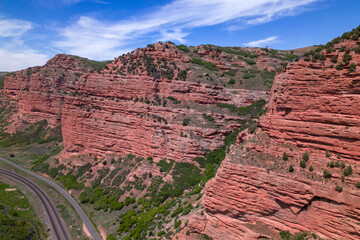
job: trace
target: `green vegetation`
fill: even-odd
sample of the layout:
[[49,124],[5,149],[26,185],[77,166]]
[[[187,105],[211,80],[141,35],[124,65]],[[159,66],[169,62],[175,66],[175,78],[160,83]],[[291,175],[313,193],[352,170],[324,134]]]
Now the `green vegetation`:
[[77,181],[77,177],[72,175],[63,175],[58,178],[61,183],[63,184],[66,189],[70,189],[81,190],[84,188],[84,183],[81,183]]
[[[43,235],[44,235],[43,230],[42,224],[38,220],[33,208],[30,204],[27,198],[19,191],[14,189],[10,185],[0,182],[0,239],[37,239]],[[10,189],[7,192],[6,189]]]
[[112,62],[113,61],[96,61],[81,57],[75,56],[73,56],[81,60],[80,61],[88,67],[92,68],[92,70],[99,72],[104,69],[105,69],[106,65]]
[[0,89],[3,89],[4,88],[4,84],[5,78],[11,75],[13,73],[0,73]]
[[312,165],[309,167],[309,171],[311,172],[315,170],[314,169]]
[[350,164],[349,166],[344,169],[344,173],[343,174],[344,176],[348,176],[352,175],[353,172],[352,167]]
[[288,156],[285,151],[284,153],[283,151],[283,155],[282,159],[285,161],[289,160],[288,159]]
[[355,63],[351,63],[349,69],[350,72],[355,72],[356,70],[356,64]]
[[230,111],[235,112],[240,115],[243,116],[248,116],[251,118],[255,117],[256,118],[260,116],[264,111],[263,112],[263,107],[264,107],[266,103],[265,100],[262,99],[248,106],[241,107],[237,107],[234,105],[229,104],[225,103],[218,103],[217,106],[223,108],[228,108]]
[[160,171],[163,172],[169,172],[172,168],[174,163],[175,162],[171,161],[169,163],[165,161],[167,160],[160,160],[156,165],[160,167]]
[[182,102],[180,101],[175,98],[171,96],[170,97],[166,97],[173,102],[175,104],[179,104]]
[[231,78],[228,82],[229,85],[231,85],[235,84],[235,79],[233,78]]
[[8,147],[13,145],[19,147],[28,145],[34,142],[43,143],[52,142],[50,141],[62,140],[57,136],[61,136],[60,131],[62,130],[59,128],[51,129],[47,127],[47,120],[43,120],[29,126],[23,131],[17,131],[14,135],[10,135],[7,133],[2,133],[0,136],[1,137],[0,146],[4,147]]
[[302,157],[303,161],[307,162],[308,160],[309,162],[309,154],[310,153],[306,152],[304,153],[303,153]]
[[343,188],[337,185],[336,184],[335,190],[338,192],[342,192],[343,190]]
[[190,122],[190,119],[189,118],[185,118],[184,120],[183,118],[183,122],[182,125],[184,126],[188,126]]
[[191,52],[190,51],[186,45],[177,45],[177,48],[187,53],[187,52]]
[[214,116],[213,118],[211,115],[207,115],[206,113],[202,113],[204,114],[202,115],[204,119],[210,122],[215,122]]
[[[310,233],[304,232],[300,232],[293,234],[292,234],[288,231],[280,231],[279,233],[282,240],[305,240],[309,239],[309,237]],[[317,239],[317,238],[316,234],[312,233],[311,235],[313,239]]]
[[331,172],[329,170],[325,169],[323,172],[324,179],[325,178],[331,178],[332,176]]
[[294,172],[294,168],[293,165],[290,165],[288,171],[290,172]]
[[234,77],[236,75],[237,71],[238,70],[232,69],[228,70],[230,71],[224,72],[224,74]]
[[203,66],[208,69],[213,71],[217,71],[219,70],[217,66],[214,63],[205,61],[201,59],[196,58],[192,58],[191,63],[197,64]]
[[306,163],[303,159],[301,162],[300,160],[300,167],[305,168],[306,168]]

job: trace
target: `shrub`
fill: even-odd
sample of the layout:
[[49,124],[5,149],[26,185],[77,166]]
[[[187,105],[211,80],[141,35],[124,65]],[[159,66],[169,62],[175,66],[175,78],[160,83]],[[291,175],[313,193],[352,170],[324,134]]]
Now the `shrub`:
[[187,118],[185,120],[184,118],[182,125],[184,126],[188,126],[189,122],[190,124],[190,120],[191,119]]
[[340,166],[340,162],[338,161],[334,164],[336,165],[334,166],[339,168]]
[[313,166],[310,166],[309,169],[310,173],[311,172],[314,170]]
[[115,235],[110,234],[106,237],[106,240],[115,240],[117,239],[113,236]]
[[195,64],[197,64],[203,66],[208,69],[210,70],[217,71],[219,70],[217,66],[214,63],[205,61],[197,58],[192,58],[191,62]]
[[325,169],[323,172],[324,178],[331,178],[332,176],[331,172],[329,170]]
[[127,197],[125,199],[125,206],[131,205],[131,204],[135,203],[135,198]]
[[207,115],[206,113],[202,113],[204,114],[202,115],[204,119],[210,122],[215,122],[214,116],[213,118],[211,115]]
[[170,97],[166,97],[173,102],[175,104],[179,104],[182,102],[180,101],[175,98],[171,96]]
[[200,167],[203,168],[205,168],[206,164],[206,162],[205,158],[201,157],[197,157],[192,160],[198,162]]
[[228,84],[232,85],[235,84],[235,80],[236,79],[232,78],[228,81]]
[[355,184],[356,188],[359,188],[360,190],[360,182],[358,182]]
[[160,172],[168,172],[172,169],[173,165],[173,161],[170,161],[168,164],[165,160],[161,160],[155,165],[160,166]]
[[300,167],[305,168],[306,168],[306,163],[303,159],[301,162],[300,160]]
[[202,178],[200,169],[196,166],[192,164],[185,162],[178,162],[180,163],[176,163],[172,172],[172,174],[174,181],[174,185],[176,188],[183,189],[188,189],[196,185],[200,182]]
[[294,172],[294,168],[293,165],[290,165],[289,169],[287,170],[290,172]]
[[185,70],[181,70],[183,71],[179,71],[177,75],[178,79],[184,81],[186,80],[187,76],[187,71]]
[[9,155],[11,159],[12,158],[16,156],[12,153]]
[[343,175],[346,176],[350,176],[353,172],[352,167],[350,164],[349,166],[345,168]]
[[307,162],[309,160],[309,156],[308,152],[305,152],[302,157],[303,161]]
[[342,192],[343,188],[337,185],[336,184],[335,190],[338,192]]
[[335,164],[334,165],[334,161],[332,161],[327,165],[331,168],[334,168]]
[[177,48],[185,52],[190,52],[190,51],[186,45],[178,45]]
[[283,155],[282,159],[285,161],[289,160],[288,159],[288,156],[285,151],[284,153],[283,151]]
[[328,150],[326,150],[325,156],[328,157],[330,157],[331,156]]
[[342,63],[340,63],[336,66],[336,70],[343,70],[344,66]]
[[181,220],[177,220],[179,221],[175,221],[174,228],[177,228],[181,226]]
[[351,54],[350,56],[348,53],[345,53],[343,56],[343,61],[345,65],[348,65],[350,61],[351,60],[352,60]]
[[337,63],[338,59],[338,57],[339,56],[335,55],[331,57],[331,62],[333,63]]
[[291,236],[291,233],[288,231],[280,231],[280,235],[282,239],[289,240]]
[[234,77],[236,75],[237,71],[233,69],[230,70],[226,72],[224,72],[224,74]]
[[250,65],[254,65],[256,62],[250,59],[245,59],[246,63]]
[[355,72],[356,71],[356,67],[355,63],[351,63],[349,69],[350,72]]

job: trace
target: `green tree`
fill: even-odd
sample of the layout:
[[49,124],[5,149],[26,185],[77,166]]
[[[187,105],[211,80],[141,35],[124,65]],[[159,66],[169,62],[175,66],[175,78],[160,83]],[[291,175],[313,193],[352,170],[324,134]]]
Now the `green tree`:
[[309,159],[309,154],[310,153],[306,152],[302,154],[304,155],[302,157],[305,162],[307,162]]
[[305,168],[306,168],[306,163],[303,159],[301,162],[300,160],[300,167]]
[[344,174],[344,176],[348,176],[352,175],[353,172],[352,167],[350,164],[349,166],[345,168],[343,176]]

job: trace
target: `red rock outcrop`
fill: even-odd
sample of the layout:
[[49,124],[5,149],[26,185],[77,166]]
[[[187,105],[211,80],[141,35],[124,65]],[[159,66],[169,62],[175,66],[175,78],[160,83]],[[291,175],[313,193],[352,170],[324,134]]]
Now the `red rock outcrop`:
[[[45,119],[53,127],[61,124],[65,149],[64,156],[75,154],[91,154],[101,156],[111,153],[132,153],[142,157],[152,156],[156,159],[167,158],[179,161],[189,161],[202,154],[202,150],[213,149],[221,146],[224,135],[229,134],[234,127],[239,127],[238,121],[240,117],[216,106],[219,102],[233,104],[238,106],[250,104],[260,99],[268,99],[267,93],[263,91],[251,91],[243,89],[231,90],[216,84],[193,79],[197,67],[191,68],[190,58],[175,46],[158,43],[150,47],[136,50],[130,54],[117,58],[100,71],[91,70],[86,61],[77,57],[58,54],[43,67],[30,68],[14,74],[5,81],[4,94],[18,101],[19,115],[21,120],[32,123]],[[212,115],[215,120],[214,124],[205,120],[203,114]],[[180,72],[187,74],[190,80],[179,79]],[[190,119],[189,123],[183,124],[184,119]]]
[[[288,64],[284,72],[277,75],[270,95],[269,112],[262,118],[260,124],[263,130],[258,130],[255,135],[240,134],[237,142],[220,166],[215,178],[207,183],[203,202],[206,214],[193,216],[189,223],[190,232],[206,234],[214,239],[242,239],[281,238],[277,233],[281,230],[295,232],[312,232],[325,239],[360,239],[360,190],[354,185],[360,182],[360,94],[360,53],[352,48],[358,45],[353,41],[347,40],[335,45],[335,50],[321,51],[325,57],[324,61],[310,61],[302,60]],[[341,63],[345,53],[349,55],[350,63],[336,69],[333,56],[338,56],[337,61]],[[306,150],[310,156],[305,168],[298,166]],[[341,164],[352,167],[351,174],[345,174],[345,167],[341,168]],[[324,170],[328,171],[333,175],[325,177]],[[290,164],[295,168],[294,172],[289,171]],[[288,157],[282,160],[284,152]]]

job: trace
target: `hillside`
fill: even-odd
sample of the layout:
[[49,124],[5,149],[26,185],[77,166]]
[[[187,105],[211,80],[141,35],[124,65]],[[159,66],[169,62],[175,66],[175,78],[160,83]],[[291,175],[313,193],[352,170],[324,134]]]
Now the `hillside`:
[[[164,234],[168,237],[180,231],[191,211],[201,210],[200,200],[204,184],[213,177],[230,144],[234,143],[239,130],[249,128],[253,131],[266,103],[275,73],[283,68],[287,62],[298,57],[290,51],[280,51],[269,49],[229,47],[224,48],[207,45],[195,47],[178,46],[170,42],[151,45],[120,57],[111,62],[97,62],[75,56],[57,54],[42,67],[36,67],[10,74],[4,84],[1,119],[2,119],[1,150],[3,156],[11,156],[14,161],[57,180],[78,197],[87,211],[93,214],[93,219],[103,236],[119,231],[120,236],[126,236],[136,231],[136,236],[144,238]],[[119,226],[115,225],[119,215],[123,213],[123,222]],[[139,217],[148,219],[147,223],[133,222]],[[157,227],[151,226],[155,220]]]
[[203,202],[205,209],[205,215],[194,215],[189,223],[190,232],[204,233],[215,239],[223,239],[224,235],[231,239],[245,239],[276,238],[279,230],[283,239],[318,239],[360,239],[360,167],[359,163],[360,145],[360,115],[358,111],[360,104],[360,70],[360,44],[359,39],[360,27],[325,45],[306,53],[305,57],[296,62],[289,63],[283,72],[276,75],[270,96],[269,111],[260,121],[261,128],[253,134],[245,132],[239,134],[237,141],[221,165],[215,177],[206,184]]
[[0,153],[15,162],[56,180],[78,198],[104,238],[111,234],[121,239],[177,238],[182,239],[210,238],[215,239],[252,239],[271,238],[276,239],[296,233],[311,232],[323,238],[337,238],[356,239],[359,231],[359,159],[359,72],[360,56],[357,29],[323,46],[285,51],[263,48],[220,47],[209,45],[190,47],[169,42],[152,44],[107,62],[98,62],[75,56],[59,54],[42,66],[7,74],[2,92]]

